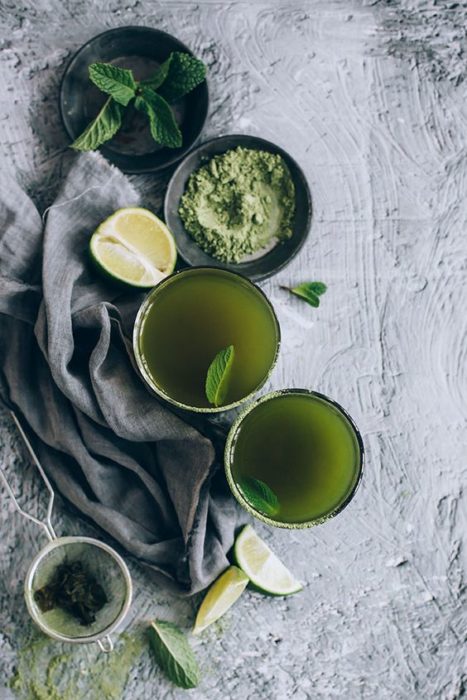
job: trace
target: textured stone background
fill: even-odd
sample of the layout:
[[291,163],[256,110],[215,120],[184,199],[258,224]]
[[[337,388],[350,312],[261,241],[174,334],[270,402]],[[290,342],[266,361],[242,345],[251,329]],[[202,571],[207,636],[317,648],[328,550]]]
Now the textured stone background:
[[[353,413],[364,434],[368,457],[364,484],[353,504],[332,522],[312,531],[291,533],[258,528],[306,585],[302,594],[283,601],[246,593],[222,623],[194,643],[204,671],[203,684],[189,696],[197,700],[284,700],[288,698],[457,699],[467,695],[466,641],[467,495],[466,483],[467,347],[467,168],[465,87],[467,4],[437,1],[215,2],[159,2],[148,0],[1,0],[0,89],[1,167],[10,169],[44,209],[51,201],[72,158],[57,112],[57,89],[65,61],[88,38],[105,29],[126,24],[147,24],[176,34],[209,64],[212,108],[205,136],[240,131],[263,135],[287,149],[304,166],[314,197],[315,217],[308,244],[295,262],[264,286],[278,310],[284,337],[282,354],[270,386],[311,386],[336,398]],[[41,544],[41,534],[18,518],[2,493],[0,513],[0,685],[7,684],[31,630],[22,599],[21,584],[28,562]],[[177,600],[147,582],[143,573],[130,562],[138,591],[133,615],[140,620],[159,615],[189,628],[197,601]],[[1,463],[12,473],[25,504],[35,508],[43,493],[6,413],[1,413]],[[145,650],[118,698],[183,698],[165,681]],[[74,649],[57,673],[57,685],[78,672],[87,700],[116,697],[86,680],[87,669],[95,664],[96,649]],[[277,285],[318,278],[330,285],[320,310],[312,309],[287,296]],[[64,533],[93,533],[92,528],[59,506],[57,530]],[[148,206],[158,207],[165,182],[149,177],[134,180],[146,193]],[[63,649],[50,644],[47,659]],[[0,699],[11,696],[0,688]]]

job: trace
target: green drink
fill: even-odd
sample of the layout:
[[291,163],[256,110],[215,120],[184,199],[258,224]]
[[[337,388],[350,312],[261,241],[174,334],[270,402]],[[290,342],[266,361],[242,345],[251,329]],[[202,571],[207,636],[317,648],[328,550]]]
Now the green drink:
[[[274,365],[278,351],[280,335],[278,323],[271,305],[259,288],[242,276],[219,268],[200,267],[187,269],[170,276],[155,287],[143,303],[136,320],[134,334],[134,351],[139,368],[148,385],[159,395],[180,407],[203,412],[224,410],[237,404],[262,386]],[[234,357],[227,385],[227,392],[222,406],[216,407],[210,404],[206,396],[205,385],[207,370],[218,352],[230,345],[234,347]]]
[[227,479],[234,495],[240,503],[255,516],[271,524],[284,527],[307,527],[321,522],[334,515],[347,505],[355,491],[361,475],[363,456],[363,445],[358,431],[349,416],[336,404],[320,394],[298,389],[275,392],[259,399],[240,416],[232,427],[228,437],[225,455]]

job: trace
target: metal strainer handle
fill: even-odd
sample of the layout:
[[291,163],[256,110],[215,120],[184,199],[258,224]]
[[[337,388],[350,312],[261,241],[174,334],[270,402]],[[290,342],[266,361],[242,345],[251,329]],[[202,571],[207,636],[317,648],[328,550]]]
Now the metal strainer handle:
[[97,640],[97,644],[102,652],[107,653],[111,652],[114,648],[114,644],[112,640],[109,635],[107,635],[101,639]]
[[41,520],[27,512],[20,506],[3,470],[0,467],[0,477],[18,512],[24,517],[38,525],[44,530],[47,536],[50,541],[58,539],[51,522],[52,511],[54,502],[55,494],[50,482],[19,420],[14,412],[10,411],[12,417],[21,435],[32,458],[44,482],[49,493],[49,500],[45,519]]

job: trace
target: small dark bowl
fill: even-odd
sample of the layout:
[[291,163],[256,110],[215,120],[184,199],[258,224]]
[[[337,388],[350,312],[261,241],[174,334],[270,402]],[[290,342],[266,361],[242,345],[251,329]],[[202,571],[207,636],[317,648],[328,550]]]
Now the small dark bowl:
[[[222,267],[244,275],[255,281],[266,279],[276,273],[292,260],[304,244],[310,229],[312,214],[312,204],[310,190],[302,169],[284,150],[270,142],[254,136],[244,135],[226,135],[209,141],[202,144],[189,153],[176,169],[169,183],[165,199],[164,211],[166,224],[174,235],[179,253],[186,263],[192,266],[213,266]],[[187,182],[191,174],[215,155],[223,153],[239,146],[252,149],[267,151],[281,156],[288,167],[295,186],[295,200],[296,207],[293,225],[293,233],[290,239],[278,242],[273,248],[260,256],[241,263],[225,263],[215,259],[202,250],[185,229],[178,212],[180,200],[186,188]]]
[[[129,26],[109,30],[93,38],[81,47],[68,63],[61,81],[59,103],[62,121],[70,139],[75,140],[96,115],[107,97],[93,86],[88,77],[88,66],[95,62],[115,62],[118,66],[132,68],[137,79],[147,78],[173,51],[185,52],[193,55],[186,45],[165,32],[147,27]],[[173,106],[183,137],[183,146],[176,149],[160,147],[152,140],[145,116],[130,107],[121,130],[112,140],[101,146],[100,150],[107,159],[127,173],[155,172],[166,168],[180,160],[195,144],[200,135],[207,116],[209,100],[207,84],[205,80],[190,93]]]

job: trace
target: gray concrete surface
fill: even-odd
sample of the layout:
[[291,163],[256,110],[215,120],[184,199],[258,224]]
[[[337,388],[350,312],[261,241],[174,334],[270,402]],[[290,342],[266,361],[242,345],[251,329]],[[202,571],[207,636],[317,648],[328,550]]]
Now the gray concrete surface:
[[[208,62],[212,102],[206,136],[239,131],[261,135],[285,147],[304,167],[312,189],[315,213],[310,239],[297,260],[264,286],[278,310],[284,339],[281,357],[269,386],[311,386],[336,398],[352,412],[363,432],[368,456],[364,484],[353,504],[331,523],[307,532],[286,532],[257,527],[305,584],[304,593],[283,601],[246,593],[221,624],[194,642],[205,675],[201,687],[188,695],[196,700],[413,699],[439,698],[453,700],[467,695],[466,641],[466,551],[467,277],[467,134],[465,89],[467,4],[438,1],[370,2],[345,1],[252,2],[117,0],[25,0],[20,3],[1,0],[0,89],[1,167],[10,169],[43,209],[50,203],[72,158],[57,114],[57,90],[65,59],[89,37],[107,28],[127,24],[148,24],[176,34]],[[18,519],[2,492],[0,514],[0,686],[7,683],[32,632],[22,601],[21,584],[28,562],[41,544],[41,534]],[[137,588],[134,616],[138,621],[159,615],[189,628],[197,601],[176,599],[148,582],[139,568],[130,562]],[[12,473],[26,505],[36,507],[42,492],[6,413],[1,413],[1,464]],[[131,670],[122,699],[179,698],[185,696],[164,680],[146,650]],[[88,678],[87,669],[95,667],[97,650],[73,648],[57,671],[57,688],[76,673],[89,700],[116,697]],[[330,286],[319,310],[308,308],[279,289],[278,284],[320,278]],[[90,533],[93,529],[59,504],[57,531]],[[151,178],[134,178],[152,207],[158,208],[165,182]],[[45,650],[44,664],[60,651],[70,650],[52,645]],[[39,697],[22,690],[17,697]]]

